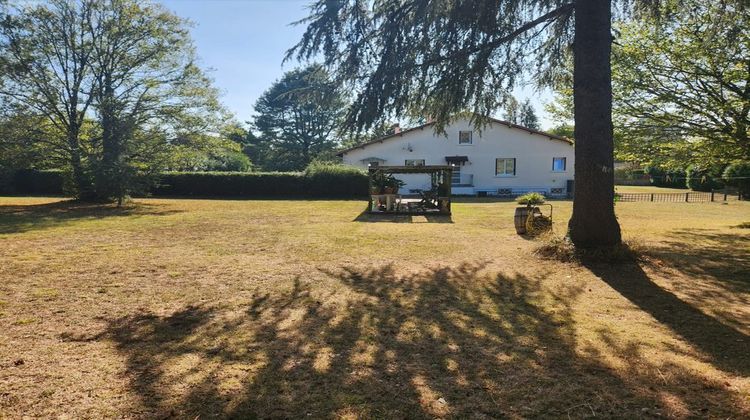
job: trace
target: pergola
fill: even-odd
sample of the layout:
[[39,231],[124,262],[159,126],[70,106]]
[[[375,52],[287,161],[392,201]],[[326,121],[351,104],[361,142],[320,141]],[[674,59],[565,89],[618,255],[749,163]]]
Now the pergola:
[[[432,214],[451,215],[451,183],[453,167],[448,165],[422,165],[420,166],[373,166],[369,167],[370,193],[369,212],[373,214],[404,214],[421,215]],[[404,195],[398,194],[398,187],[393,191],[380,191],[375,180],[384,176],[388,177],[396,174],[430,174],[431,186],[430,190],[416,190],[412,193]]]

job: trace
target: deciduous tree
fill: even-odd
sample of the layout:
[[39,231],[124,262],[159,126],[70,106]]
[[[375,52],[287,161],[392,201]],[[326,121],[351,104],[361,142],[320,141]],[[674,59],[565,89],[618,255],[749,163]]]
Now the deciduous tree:
[[717,164],[725,164],[733,160],[750,160],[750,33],[750,9],[738,3],[708,0],[688,0],[680,15],[659,24],[647,21],[632,21],[619,26],[618,44],[614,50],[614,74],[616,129],[623,139],[617,150],[633,159],[669,166],[678,159],[683,168],[689,163],[705,168]]

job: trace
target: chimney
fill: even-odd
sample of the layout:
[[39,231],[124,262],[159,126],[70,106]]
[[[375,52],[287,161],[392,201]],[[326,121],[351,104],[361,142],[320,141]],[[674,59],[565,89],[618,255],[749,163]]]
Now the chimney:
[[401,129],[399,123],[394,123],[392,127],[393,131],[394,134],[398,134],[401,133]]

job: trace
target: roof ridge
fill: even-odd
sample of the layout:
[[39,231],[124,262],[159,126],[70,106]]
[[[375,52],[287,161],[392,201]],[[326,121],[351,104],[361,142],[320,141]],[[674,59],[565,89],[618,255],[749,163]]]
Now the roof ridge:
[[[357,145],[338,151],[336,155],[340,156],[351,151],[362,148],[377,143],[381,143],[386,140],[420,129],[437,124],[433,121],[410,128],[406,129]],[[495,123],[508,126],[510,128],[520,129],[528,132],[531,134],[536,134],[544,136],[554,140],[564,141],[570,144],[574,144],[572,140],[568,138],[543,131],[534,129],[517,124],[491,117],[485,117]]]

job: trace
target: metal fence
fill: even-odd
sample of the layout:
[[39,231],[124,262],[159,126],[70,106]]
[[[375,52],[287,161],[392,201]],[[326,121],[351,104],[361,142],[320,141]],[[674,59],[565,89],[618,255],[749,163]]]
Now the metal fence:
[[740,195],[731,194],[727,192],[719,191],[714,192],[697,192],[675,193],[616,193],[616,200],[623,202],[685,202],[690,203],[711,202],[736,201],[741,199]]

